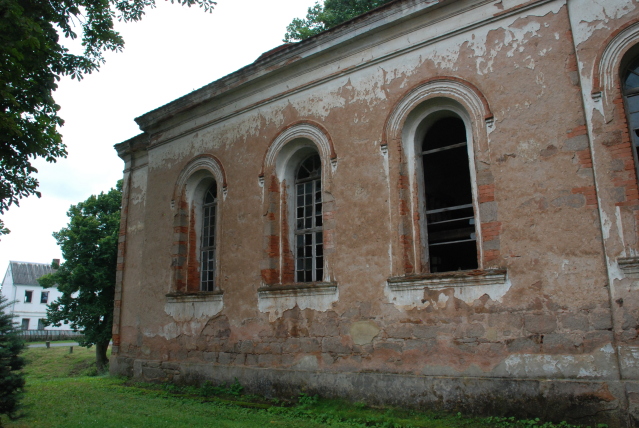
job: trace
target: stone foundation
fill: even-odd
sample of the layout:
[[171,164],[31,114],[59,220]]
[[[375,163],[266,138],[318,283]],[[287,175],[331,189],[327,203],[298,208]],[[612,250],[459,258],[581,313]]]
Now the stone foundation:
[[[200,384],[208,380],[216,385],[231,384],[237,379],[247,393],[259,394],[268,397],[293,398],[302,393],[330,398],[342,398],[354,402],[363,401],[370,405],[381,405],[407,407],[419,410],[444,410],[466,414],[493,416],[514,416],[518,418],[537,418],[557,422],[566,420],[571,423],[595,426],[599,423],[604,423],[611,427],[637,426],[639,416],[639,383],[613,380],[525,379],[478,377],[419,376],[384,373],[344,372],[339,373],[320,371],[225,366],[217,364],[164,362],[120,357],[114,357],[111,362],[111,374],[131,377],[135,380],[149,382],[174,382],[180,384]],[[631,398],[630,407],[626,400],[626,394]]]

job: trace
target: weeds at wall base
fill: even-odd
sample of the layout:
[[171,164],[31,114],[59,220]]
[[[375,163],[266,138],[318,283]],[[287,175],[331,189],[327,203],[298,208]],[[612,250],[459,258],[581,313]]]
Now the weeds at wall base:
[[[243,386],[236,380],[231,384],[216,386],[207,381],[200,386],[179,386],[172,383],[157,384],[149,383],[130,383],[128,385],[146,390],[161,390],[175,395],[193,397],[202,397],[207,401],[250,409],[262,410],[270,414],[297,419],[306,419],[313,423],[354,427],[391,428],[451,428],[455,427],[518,428],[584,428],[564,422],[556,423],[542,421],[538,418],[522,420],[511,417],[474,417],[466,416],[459,412],[455,414],[431,411],[422,412],[395,408],[384,408],[372,407],[363,402],[352,403],[342,400],[322,398],[316,395],[301,394],[294,400],[270,399],[255,395],[243,394]],[[607,424],[598,424],[587,428],[608,428]]]

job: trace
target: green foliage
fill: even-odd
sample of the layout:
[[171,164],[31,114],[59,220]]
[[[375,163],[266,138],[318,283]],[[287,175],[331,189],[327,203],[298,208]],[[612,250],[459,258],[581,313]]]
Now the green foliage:
[[387,3],[392,0],[325,0],[323,5],[317,1],[313,7],[309,7],[305,19],[295,18],[287,27],[285,36],[283,41],[288,43],[303,40],[338,25],[355,17]]
[[316,395],[310,396],[304,393],[301,393],[298,398],[298,401],[301,406],[311,406],[317,404],[320,398]]
[[25,381],[21,370],[26,361],[20,355],[25,345],[19,336],[13,321],[14,316],[6,312],[12,302],[8,302],[5,296],[0,295],[0,414],[5,414],[12,417],[18,408],[19,402]]
[[[272,426],[298,428],[342,427],[347,428],[518,428],[577,428],[564,422],[557,424],[503,417],[483,418],[466,417],[461,414],[426,412],[393,408],[374,408],[358,403],[352,404],[343,400],[330,400],[301,393],[297,404],[250,395],[241,395],[241,386],[236,378],[232,385],[214,386],[208,381],[200,387],[169,384],[132,383],[128,380],[105,376],[87,378],[85,369],[91,357],[85,348],[68,355],[68,348],[30,348],[25,353],[28,363],[25,369],[29,386],[23,399],[26,411],[20,420],[7,422],[6,428],[47,428],[77,426],[179,428],[189,428],[195,426],[244,427]],[[60,397],[64,397],[64,406],[60,406]],[[605,428],[600,424],[596,428]]]
[[[18,205],[20,199],[30,195],[41,196],[37,190],[38,182],[32,174],[38,171],[32,164],[33,159],[42,158],[51,163],[68,154],[58,129],[64,122],[58,113],[61,107],[54,102],[53,93],[61,76],[68,76],[80,80],[85,75],[97,70],[105,62],[104,53],[108,51],[122,51],[125,42],[118,32],[114,30],[114,20],[126,21],[138,21],[143,17],[145,9],[155,7],[155,0],[1,0],[0,5],[0,214],[4,213],[12,204]],[[169,0],[173,3],[189,6],[198,5],[210,13],[216,3],[211,0]],[[81,37],[84,52],[75,55],[62,42]],[[9,233],[0,220],[0,235]]]
[[[68,226],[52,234],[61,248],[65,260],[55,272],[41,277],[38,282],[45,288],[57,287],[63,295],[47,307],[47,323],[59,327],[64,320],[69,322],[73,330],[84,332],[84,337],[78,341],[81,346],[96,345],[103,350],[106,360],[106,351],[111,335],[120,216],[122,182],[120,181],[115,189],[97,196],[92,195],[85,201],[72,206],[66,214],[70,219]],[[101,355],[96,354],[98,358],[98,370],[102,369],[100,359]]]

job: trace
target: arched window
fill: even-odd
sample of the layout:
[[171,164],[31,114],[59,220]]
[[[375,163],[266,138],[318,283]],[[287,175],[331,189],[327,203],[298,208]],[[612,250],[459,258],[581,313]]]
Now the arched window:
[[300,164],[296,172],[295,179],[295,274],[296,282],[319,282],[323,280],[323,230],[322,207],[321,161],[319,154],[315,153],[305,158]]
[[462,119],[452,113],[448,116],[436,119],[426,131],[421,148],[423,167],[423,178],[425,197],[425,208],[430,272],[436,272],[477,269],[478,265],[475,226],[475,218],[469,161],[466,128]]
[[202,208],[202,228],[201,237],[200,260],[201,264],[200,272],[201,276],[200,291],[214,291],[215,287],[216,259],[216,220],[217,198],[217,186],[214,181],[207,190],[204,196]]
[[639,176],[639,89],[639,58],[634,58],[623,71],[622,75],[623,87],[623,94],[626,108],[629,131],[633,149],[633,154],[638,178]]

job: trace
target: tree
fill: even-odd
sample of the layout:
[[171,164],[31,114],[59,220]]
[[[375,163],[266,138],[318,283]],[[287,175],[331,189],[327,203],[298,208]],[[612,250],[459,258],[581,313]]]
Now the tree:
[[74,331],[83,331],[84,337],[80,342],[81,346],[96,346],[96,363],[99,371],[104,371],[108,362],[107,351],[111,337],[120,217],[122,180],[116,187],[108,192],[90,196],[86,201],[71,206],[67,214],[70,219],[68,226],[52,234],[61,248],[65,260],[56,271],[39,278],[39,284],[46,288],[57,287],[62,296],[50,304],[47,310],[47,323],[59,327],[63,321],[68,321]]
[[287,26],[287,31],[283,41],[288,43],[303,40],[340,24],[366,12],[387,3],[393,0],[325,0],[323,5],[318,2],[312,7],[308,8],[306,19],[296,18]]
[[[38,172],[31,162],[38,157],[52,163],[68,154],[58,129],[64,122],[58,114],[60,106],[55,103],[53,95],[61,76],[68,76],[80,80],[87,74],[97,70],[105,60],[103,54],[107,51],[122,51],[125,42],[118,32],[114,30],[114,20],[126,21],[138,21],[143,17],[145,9],[155,7],[155,0],[1,0],[0,5],[0,214],[4,213],[12,204],[18,205],[21,198],[31,195],[41,196],[37,190],[38,182],[32,174]],[[188,6],[198,5],[210,13],[216,3],[211,0],[172,0],[170,2]],[[80,54],[73,54],[62,42],[78,38],[80,32],[84,51]],[[0,219],[0,235],[9,233]]]
[[5,414],[12,417],[18,408],[19,400],[25,382],[23,373],[20,371],[25,364],[25,361],[20,355],[25,346],[23,341],[18,335],[15,323],[13,321],[14,316],[9,312],[9,306],[13,303],[6,300],[6,296],[0,295],[0,414]]

